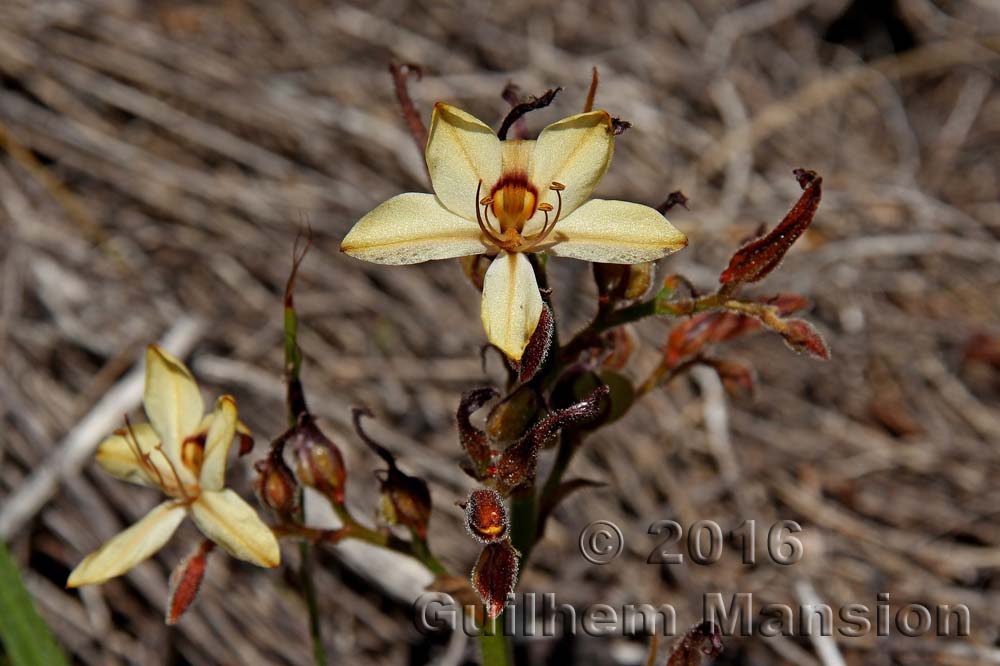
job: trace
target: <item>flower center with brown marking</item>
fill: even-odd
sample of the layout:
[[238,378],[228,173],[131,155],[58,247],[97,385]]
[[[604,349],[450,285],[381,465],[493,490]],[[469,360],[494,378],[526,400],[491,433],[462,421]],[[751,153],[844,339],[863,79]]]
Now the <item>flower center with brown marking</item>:
[[[493,245],[508,252],[527,252],[545,240],[553,230],[560,217],[562,206],[561,192],[566,188],[564,184],[553,181],[548,188],[557,194],[558,207],[551,219],[549,213],[553,211],[553,205],[546,203],[538,203],[538,190],[522,172],[504,175],[492,188],[490,195],[480,198],[483,182],[479,182],[476,193],[476,207],[477,221],[482,232]],[[532,235],[523,235],[524,227],[537,210],[544,213],[544,222],[541,230]],[[490,212],[497,222],[491,219]]]
[[491,202],[489,206],[499,225],[501,234],[506,235],[512,230],[520,234],[523,230],[525,224],[534,214],[536,210],[537,194],[536,188],[528,182],[526,174],[520,173],[504,176],[492,189],[490,196]]

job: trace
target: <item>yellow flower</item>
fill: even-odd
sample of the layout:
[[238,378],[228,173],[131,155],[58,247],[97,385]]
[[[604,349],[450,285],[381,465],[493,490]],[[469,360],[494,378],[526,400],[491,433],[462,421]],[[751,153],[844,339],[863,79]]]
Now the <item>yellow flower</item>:
[[155,345],[147,348],[144,408],[151,423],[135,425],[117,432],[100,444],[96,460],[109,474],[126,481],[160,489],[169,499],[156,507],[137,523],[114,537],[99,549],[85,558],[70,574],[67,587],[100,583],[124,573],[159,550],[171,536],[186,516],[190,516],[205,535],[233,556],[263,567],[276,567],[281,559],[277,539],[250,505],[232,490],[224,488],[226,457],[237,430],[243,429],[237,418],[236,402],[229,396],[219,398],[212,413],[204,416],[204,405],[196,383],[187,368],[178,360]]
[[524,253],[546,251],[556,255],[597,262],[628,264],[656,260],[687,245],[686,237],[653,208],[633,203],[588,198],[608,168],[613,154],[614,133],[611,118],[605,110],[572,115],[545,128],[536,140],[500,140],[486,124],[456,108],[439,102],[434,109],[425,153],[434,194],[405,193],[388,200],[362,218],[344,239],[340,250],[356,258],[383,264],[407,264],[479,254],[497,255],[485,277],[482,300],[482,320],[489,341],[518,361],[538,322],[543,307],[533,270]]

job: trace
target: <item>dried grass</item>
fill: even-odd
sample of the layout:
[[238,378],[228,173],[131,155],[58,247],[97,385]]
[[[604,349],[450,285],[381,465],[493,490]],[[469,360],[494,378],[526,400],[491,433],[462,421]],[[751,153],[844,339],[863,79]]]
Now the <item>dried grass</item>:
[[[710,373],[677,382],[591,442],[572,474],[609,481],[608,489],[578,494],[557,513],[523,585],[575,603],[672,602],[684,622],[696,620],[704,591],[753,592],[757,600],[795,603],[804,588],[830,604],[875,603],[875,592],[890,591],[895,603],[966,603],[974,620],[970,639],[841,639],[836,647],[848,664],[1000,663],[998,632],[1000,383],[995,365],[962,361],[975,334],[1000,335],[1000,96],[997,80],[999,11],[988,2],[901,1],[894,16],[909,32],[913,47],[895,56],[884,24],[845,22],[843,0],[730,2],[410,4],[236,1],[226,3],[9,0],[0,5],[0,323],[1,396],[6,426],[0,436],[0,508],[8,513],[29,479],[66,462],[58,447],[150,343],[187,315],[204,324],[188,358],[206,388],[233,393],[260,440],[282,429],[280,295],[297,229],[308,219],[317,241],[299,280],[307,385],[348,455],[352,501],[372,507],[375,461],[345,429],[350,403],[365,402],[380,416],[381,433],[408,468],[429,478],[435,496],[432,544],[455,571],[467,571],[475,555],[453,503],[470,487],[455,465],[459,453],[452,420],[459,392],[497,377],[480,368],[477,296],[452,262],[403,268],[368,266],[338,254],[338,240],[360,214],[394,193],[425,188],[423,166],[394,104],[389,61],[420,62],[430,73],[411,89],[419,109],[445,98],[497,122],[506,107],[499,94],[509,80],[530,93],[565,86],[553,109],[528,116],[535,127],[583,106],[592,64],[602,72],[596,103],[633,122],[600,193],[655,204],[680,187],[692,204],[670,216],[692,245],[662,266],[709,289],[733,248],[761,222],[775,224],[797,195],[791,168],[810,167],[825,176],[826,195],[815,225],[761,291],[800,290],[816,303],[811,314],[835,352],[827,365],[796,357],[770,336],[739,344],[730,354],[753,361],[761,376],[755,400],[728,400]],[[197,608],[175,631],[162,625],[166,575],[185,550],[178,545],[119,580],[78,593],[61,589],[65,574],[82,555],[148,508],[154,498],[110,480],[89,464],[67,466],[62,484],[7,531],[45,616],[78,663],[309,663],[303,612],[292,581],[217,557]],[[319,579],[328,641],[336,663],[422,663],[437,650],[411,628],[408,608],[328,552]],[[742,566],[728,546],[722,564],[659,569],[643,562],[656,543],[645,528],[658,518],[713,519],[733,528],[743,519],[799,519],[805,528],[806,558],[791,568]],[[831,649],[800,639],[727,639],[723,663],[818,664]],[[621,638],[526,645],[531,657],[611,664],[642,656],[643,644]],[[563,326],[579,326],[594,308],[589,273],[581,263],[556,261],[554,281]],[[576,556],[576,537],[585,523],[613,519],[627,534],[626,555],[600,569]],[[663,324],[643,325],[647,362],[663,340]],[[834,25],[851,48],[820,39]],[[247,491],[249,474],[233,474]]]

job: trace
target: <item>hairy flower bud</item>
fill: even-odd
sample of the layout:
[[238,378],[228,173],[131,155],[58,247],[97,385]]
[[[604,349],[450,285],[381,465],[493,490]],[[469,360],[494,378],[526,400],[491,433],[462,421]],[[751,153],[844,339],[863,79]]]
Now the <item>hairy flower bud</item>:
[[306,415],[302,417],[289,437],[288,444],[291,448],[296,474],[301,484],[315,489],[337,504],[342,504],[344,500],[344,489],[346,481],[346,470],[342,456],[337,446],[322,433],[311,416]]
[[194,552],[181,561],[169,578],[169,594],[165,619],[166,625],[173,625],[177,623],[195,601],[205,575],[208,555],[214,548],[215,544],[210,540],[206,539],[196,548]]
[[493,618],[499,615],[509,594],[513,591],[517,579],[519,554],[507,540],[501,540],[487,545],[483,550],[472,572],[471,580],[474,588],[483,602],[488,617]]
[[466,514],[466,526],[469,532],[477,541],[486,544],[502,540],[507,536],[509,529],[509,519],[508,512],[501,494],[493,489],[481,488],[471,492],[465,506]]

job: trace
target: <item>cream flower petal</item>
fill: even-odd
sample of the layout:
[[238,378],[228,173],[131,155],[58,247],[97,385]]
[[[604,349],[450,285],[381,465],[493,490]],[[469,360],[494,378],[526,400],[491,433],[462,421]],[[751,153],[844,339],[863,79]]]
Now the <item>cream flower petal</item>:
[[614,135],[610,115],[604,111],[594,111],[571,116],[546,127],[538,137],[533,154],[530,179],[539,190],[539,200],[558,207],[557,196],[547,188],[554,181],[561,183],[567,187],[562,193],[562,217],[567,216],[587,200],[609,167],[613,155]]
[[169,539],[183,520],[186,512],[182,504],[175,501],[167,501],[157,506],[140,521],[117,535],[107,542],[99,549],[89,555],[72,571],[67,582],[67,587],[77,587],[83,585],[102,583],[111,578],[119,576],[157,552]]
[[219,492],[205,491],[192,503],[190,508],[192,517],[199,528],[205,535],[235,557],[263,567],[273,568],[280,563],[280,550],[276,539],[271,529],[264,524],[252,507],[230,488]]
[[147,347],[144,399],[144,406],[151,425],[160,436],[162,448],[181,473],[180,450],[183,439],[196,432],[204,414],[204,404],[196,382],[185,365],[167,352],[154,345]]
[[519,360],[539,320],[543,305],[532,266],[524,254],[501,252],[494,260],[487,271],[484,282],[481,317],[489,341],[498,347],[509,357],[515,361]]
[[[455,215],[443,207],[432,194],[407,193],[396,196],[380,205],[357,222],[342,242],[340,250],[355,258],[381,264],[411,264],[432,260],[445,259],[483,253],[488,248],[481,239],[482,235],[477,223]],[[474,189],[469,198],[474,199]]]
[[[96,460],[106,472],[119,479],[140,485],[152,487],[161,487],[161,481],[172,478],[170,468],[163,456],[155,450],[160,438],[149,423],[134,424],[130,429],[121,429],[103,441],[97,449]],[[140,463],[136,450],[137,445],[140,452],[147,455],[148,464],[155,466],[155,471]]]
[[674,227],[656,210],[643,205],[620,201],[594,199],[585,204],[570,216],[557,224],[552,239],[551,254],[595,262],[629,264],[655,260],[681,249],[687,245],[687,237]]
[[236,404],[233,398],[229,396],[223,396],[218,399],[207,431],[204,454],[200,476],[200,484],[203,490],[216,491],[223,489],[227,455],[235,435],[237,424],[237,413]]
[[470,220],[475,220],[477,186],[482,179],[484,191],[479,197],[488,196],[490,188],[500,179],[501,165],[501,142],[491,128],[469,114],[455,107],[439,102],[433,110],[425,155],[434,193],[451,212]]

